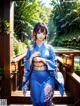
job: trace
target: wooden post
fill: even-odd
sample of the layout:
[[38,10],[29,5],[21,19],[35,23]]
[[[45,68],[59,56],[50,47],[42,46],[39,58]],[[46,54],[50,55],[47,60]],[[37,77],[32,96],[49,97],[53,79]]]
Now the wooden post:
[[[11,14],[13,17],[13,13],[11,12],[12,8],[11,10],[12,6],[13,6],[11,1],[9,0],[3,0],[0,5],[1,5],[0,10],[1,18],[6,20],[10,22],[10,33],[9,34],[5,33],[1,33],[1,37],[0,42],[2,39],[2,42],[0,43],[0,47],[2,47],[2,50],[0,50],[1,53],[0,54],[1,59],[0,63],[3,67],[4,71],[4,81],[3,79],[4,87],[4,92],[3,90],[4,94],[4,98],[6,98],[10,96],[11,96],[11,91],[10,80],[10,76],[11,64],[11,60],[13,56],[13,41],[12,43],[13,39],[13,23],[11,26],[11,21],[14,21],[10,19],[12,19]],[[12,26],[12,30],[11,28]]]
[[[0,31],[0,68],[1,66],[3,69],[3,55],[2,57],[3,51],[3,37]],[[3,16],[3,2],[4,1],[0,0],[0,22]],[[0,25],[0,29],[1,31],[1,23]]]
[[[8,98],[6,97],[11,95],[11,94],[10,90],[11,92],[10,84],[10,35],[3,35],[4,37],[4,47],[3,45],[4,49],[3,55],[5,56],[3,56],[4,60],[4,73],[5,83],[4,88],[5,86],[5,97]],[[4,17],[2,18],[8,19],[6,20],[10,21],[10,1],[8,0],[9,1],[4,1]]]

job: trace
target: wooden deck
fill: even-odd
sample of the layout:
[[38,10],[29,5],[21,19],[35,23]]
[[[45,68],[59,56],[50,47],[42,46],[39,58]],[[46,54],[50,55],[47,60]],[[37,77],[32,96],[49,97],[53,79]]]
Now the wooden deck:
[[[26,97],[23,96],[22,91],[15,91],[13,92],[12,93],[12,94],[10,98],[9,97],[9,102],[12,102],[8,104],[11,104],[8,106],[32,106],[32,102],[30,96],[30,91],[27,91]],[[74,100],[71,94],[67,91],[66,90],[63,97],[61,96],[59,91],[54,91],[53,101],[55,105],[53,106],[71,106],[69,105],[75,102],[73,102]]]
[[[8,106],[34,106],[30,104],[31,105],[25,105],[23,104],[24,105],[17,104],[19,105],[15,104],[16,105],[13,104]],[[71,105],[61,104],[62,105],[58,104],[54,105],[56,104],[53,105],[56,106],[73,106],[70,104]]]
[[[23,91],[17,90],[16,91],[12,91],[11,96],[13,97],[17,96],[18,97],[24,97],[23,93],[21,92]],[[54,97],[58,97],[57,96],[61,97],[60,92],[55,90],[54,93]],[[71,96],[69,92],[67,90],[65,93],[64,91],[64,96],[63,97]],[[27,91],[26,97],[30,97],[30,91]]]

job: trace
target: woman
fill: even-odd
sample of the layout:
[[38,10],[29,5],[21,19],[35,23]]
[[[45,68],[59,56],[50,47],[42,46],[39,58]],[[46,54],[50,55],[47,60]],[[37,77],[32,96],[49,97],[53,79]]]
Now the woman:
[[[22,89],[25,96],[25,90],[28,88],[26,88],[28,85],[28,81],[30,82],[31,98],[34,105],[35,106],[52,106],[52,99],[53,95],[54,87],[55,82],[57,82],[58,85],[60,85],[58,81],[56,79],[56,69],[57,67],[56,62],[56,58],[53,47],[50,45],[49,45],[45,42],[47,38],[48,30],[47,32],[47,27],[42,23],[37,23],[34,28],[33,33],[33,37],[35,40],[34,44],[30,47],[28,49],[26,57],[25,64],[24,63],[25,69],[23,78],[23,82]],[[61,87],[62,89],[62,86]],[[63,94],[63,91],[62,92]]]

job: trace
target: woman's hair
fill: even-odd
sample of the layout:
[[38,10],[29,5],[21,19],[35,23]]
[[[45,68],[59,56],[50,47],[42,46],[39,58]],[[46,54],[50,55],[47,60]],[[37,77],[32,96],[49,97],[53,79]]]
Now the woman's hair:
[[45,35],[45,40],[47,37],[48,31],[47,26],[43,23],[37,23],[34,28],[33,31],[32,37],[34,38],[35,37],[36,38],[37,33],[40,32],[44,33]]

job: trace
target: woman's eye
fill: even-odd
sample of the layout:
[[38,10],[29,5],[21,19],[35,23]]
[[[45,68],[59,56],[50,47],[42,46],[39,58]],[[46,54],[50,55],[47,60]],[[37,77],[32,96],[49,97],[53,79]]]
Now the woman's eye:
[[37,33],[40,34],[40,32]]

